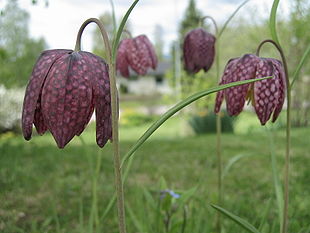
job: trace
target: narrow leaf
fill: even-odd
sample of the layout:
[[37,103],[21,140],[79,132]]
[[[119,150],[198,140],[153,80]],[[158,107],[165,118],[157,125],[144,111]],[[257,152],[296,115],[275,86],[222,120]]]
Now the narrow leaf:
[[275,152],[274,143],[274,135],[272,134],[273,132],[272,130],[267,128],[268,129],[269,141],[270,145],[269,145],[271,157],[272,172],[274,188],[275,190],[276,197],[278,209],[278,216],[281,228],[283,224],[284,199],[283,191],[282,189],[282,185],[279,178],[279,173],[277,168],[277,164]]
[[294,73],[292,78],[291,87],[292,87],[294,83],[297,79],[299,75],[300,71],[302,67],[306,61],[310,53],[310,45],[309,45],[302,57]]
[[276,16],[277,10],[279,3],[280,0],[274,0],[271,11],[269,21],[269,26],[271,34],[272,39],[279,45],[280,45],[277,34],[276,27]]
[[222,90],[227,88],[250,83],[257,81],[259,81],[265,79],[272,78],[272,76],[268,76],[270,77],[263,77],[265,78],[247,80],[229,83],[229,84],[222,85],[208,89],[204,91],[198,92],[189,97],[182,101],[177,104],[165,113],[156,121],[151,125],[148,129],[138,140],[131,148],[124,157],[122,161],[121,166],[122,167],[127,159],[129,159],[134,152],[150,137],[161,125],[176,113],[188,105],[197,100],[208,95]]
[[116,57],[116,53],[117,49],[120,39],[122,33],[126,23],[128,19],[130,14],[136,5],[139,1],[140,0],[135,0],[127,11],[121,22],[119,27],[115,38],[113,42],[112,49],[112,61],[114,62]]
[[223,26],[219,32],[217,36],[217,38],[218,40],[228,25],[229,23],[237,13],[246,3],[250,1],[251,0],[247,0],[245,1],[241,4],[240,5],[233,13],[226,21]]
[[248,231],[248,232],[255,233],[260,233],[256,228],[245,220],[236,215],[235,215],[228,211],[223,208],[220,207],[216,205],[211,204],[212,207],[223,214],[224,215],[232,220],[239,225],[244,229]]

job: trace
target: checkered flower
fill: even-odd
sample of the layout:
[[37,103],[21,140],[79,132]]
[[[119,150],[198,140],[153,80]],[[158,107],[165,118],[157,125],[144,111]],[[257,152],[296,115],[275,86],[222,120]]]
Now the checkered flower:
[[120,73],[123,77],[129,77],[129,66],[133,70],[140,75],[146,75],[148,68],[156,69],[158,62],[154,47],[149,40],[145,35],[141,35],[134,38],[126,39],[121,41],[118,49],[116,61],[116,68]]
[[285,97],[286,81],[282,63],[276,59],[270,58],[261,58],[251,54],[247,54],[240,58],[231,59],[227,64],[223,75],[219,84],[227,84],[233,82],[258,78],[273,76],[273,78],[256,82],[253,84],[246,84],[228,88],[217,93],[215,108],[215,112],[218,113],[220,109],[223,99],[225,98],[228,114],[232,116],[238,115],[242,110],[247,99],[251,102],[262,125],[265,125],[272,115],[272,122],[275,122],[280,112],[281,112]]
[[85,51],[76,52],[69,50],[47,50],[42,53],[35,65],[26,90],[23,107],[22,118],[22,127],[24,138],[29,141],[31,137],[33,124],[35,125],[38,134],[42,135],[48,130],[51,132],[59,148],[64,148],[67,143],[76,135],[80,135],[88,123],[93,113],[94,109],[96,110],[96,134],[97,144],[102,148],[112,136],[110,88],[108,70],[107,64],[99,57]]
[[208,33],[205,29],[201,28],[197,28],[192,30],[186,34],[183,47],[184,65],[185,70],[191,73],[198,73],[202,68],[206,72],[209,70],[213,63],[215,54],[215,44],[216,38],[212,34]]

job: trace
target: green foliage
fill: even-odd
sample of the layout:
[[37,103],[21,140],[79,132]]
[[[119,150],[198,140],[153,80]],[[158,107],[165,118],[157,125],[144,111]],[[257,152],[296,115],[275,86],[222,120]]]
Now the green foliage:
[[0,67],[1,65],[0,74],[0,83],[8,87],[20,87],[26,85],[32,72],[32,68],[38,56],[45,47],[45,43],[43,39],[35,40],[30,38],[28,30],[29,16],[27,12],[19,8],[17,1],[13,0],[8,2],[4,10],[4,14],[0,18]]
[[[208,113],[206,114],[198,115],[190,117],[189,123],[193,129],[196,134],[215,133],[216,131],[216,114],[212,113]],[[233,131],[233,126],[234,118],[230,117],[226,112],[222,113],[221,114],[221,118],[222,132],[232,133]]]
[[[89,217],[92,211],[93,174],[96,170],[95,166],[98,153],[102,155],[101,168],[98,175],[97,194],[100,232],[110,233],[117,232],[117,214],[113,207],[111,212],[101,221],[103,212],[114,192],[112,147],[110,143],[103,149],[96,148],[94,125],[91,125],[82,135],[86,144],[82,145],[78,137],[63,150],[57,149],[51,135],[36,136],[29,142],[25,142],[20,135],[7,134],[0,136],[0,197],[1,203],[0,224],[2,233],[23,232],[78,232],[89,233]],[[215,211],[208,205],[218,200],[215,191],[217,185],[216,160],[214,155],[216,136],[211,134],[185,137],[175,136],[180,127],[180,118],[173,118],[168,123],[170,127],[162,127],[138,152],[125,185],[128,232],[140,232],[138,226],[150,233],[165,232],[157,230],[156,226],[163,227],[165,212],[157,212],[161,187],[173,190],[182,197],[186,191],[191,191],[190,197],[185,201],[187,218],[185,233],[200,232],[215,232],[214,223]],[[255,156],[243,157],[230,168],[224,179],[225,187],[224,199],[226,208],[243,217],[258,227],[264,219],[263,233],[272,233],[279,232],[277,205],[274,193],[268,143],[269,138],[264,131],[243,135],[223,134],[222,139],[225,150],[223,150],[223,163],[227,165],[233,156],[241,153],[249,155],[255,152]],[[309,128],[293,129],[292,136],[294,147],[294,157],[291,164],[295,174],[291,179],[291,213],[294,217],[291,221],[291,232],[309,232],[309,201],[310,189],[308,185],[310,173],[308,168],[310,165],[308,143]],[[126,152],[147,126],[142,127],[121,128],[122,144],[121,153]],[[280,169],[283,163],[284,130],[276,130],[274,134],[275,146],[275,154]],[[178,208],[172,217],[171,224],[178,226],[174,230],[179,233],[183,222],[183,208]],[[240,232],[242,228],[224,217],[224,231],[233,233]],[[164,177],[166,186],[160,186],[159,177]],[[272,198],[270,212],[266,215],[270,199]],[[133,217],[129,213],[130,209],[138,223],[134,223]],[[190,190],[197,186],[195,191]]]

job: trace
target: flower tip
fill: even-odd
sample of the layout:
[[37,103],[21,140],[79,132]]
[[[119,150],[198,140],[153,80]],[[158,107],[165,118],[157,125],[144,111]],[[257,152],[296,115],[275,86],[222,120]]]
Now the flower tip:
[[31,135],[24,135],[24,139],[28,141],[31,139]]

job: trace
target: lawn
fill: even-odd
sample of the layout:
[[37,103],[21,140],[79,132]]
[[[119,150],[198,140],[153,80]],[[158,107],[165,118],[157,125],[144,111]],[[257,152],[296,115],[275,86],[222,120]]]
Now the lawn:
[[[111,143],[100,150],[95,143],[94,127],[92,124],[82,136],[86,146],[77,137],[63,150],[57,149],[51,135],[36,136],[29,142],[24,141],[20,135],[7,134],[0,137],[0,232],[7,233],[23,232],[36,233],[51,232],[78,233],[104,232],[108,233],[117,232],[116,208],[103,217],[104,211],[114,192],[113,163]],[[176,116],[151,137],[136,153],[125,187],[126,207],[128,232],[165,232],[166,212],[167,206],[163,206],[160,197],[162,189],[168,188],[186,198],[180,204],[176,198],[172,207],[174,213],[170,219],[171,225],[169,232],[182,232],[180,228],[185,227],[183,232],[214,232],[216,211],[209,205],[217,201],[216,159],[215,154],[216,136],[212,134],[197,136],[184,134],[188,127]],[[225,173],[224,181],[224,200],[223,207],[246,219],[264,232],[279,232],[277,205],[272,176],[270,146],[273,142],[278,165],[279,174],[282,178],[285,146],[285,131],[281,129],[269,133],[265,129],[245,134],[224,134],[222,138]],[[292,129],[292,143],[290,203],[290,233],[310,233],[310,179],[310,151],[309,140],[310,128]],[[147,125],[121,128],[121,153],[124,154],[147,127]],[[223,233],[242,232],[239,226],[225,218]],[[241,158],[233,164],[235,156]],[[97,176],[99,182],[94,182]],[[97,194],[94,200],[93,193]]]

